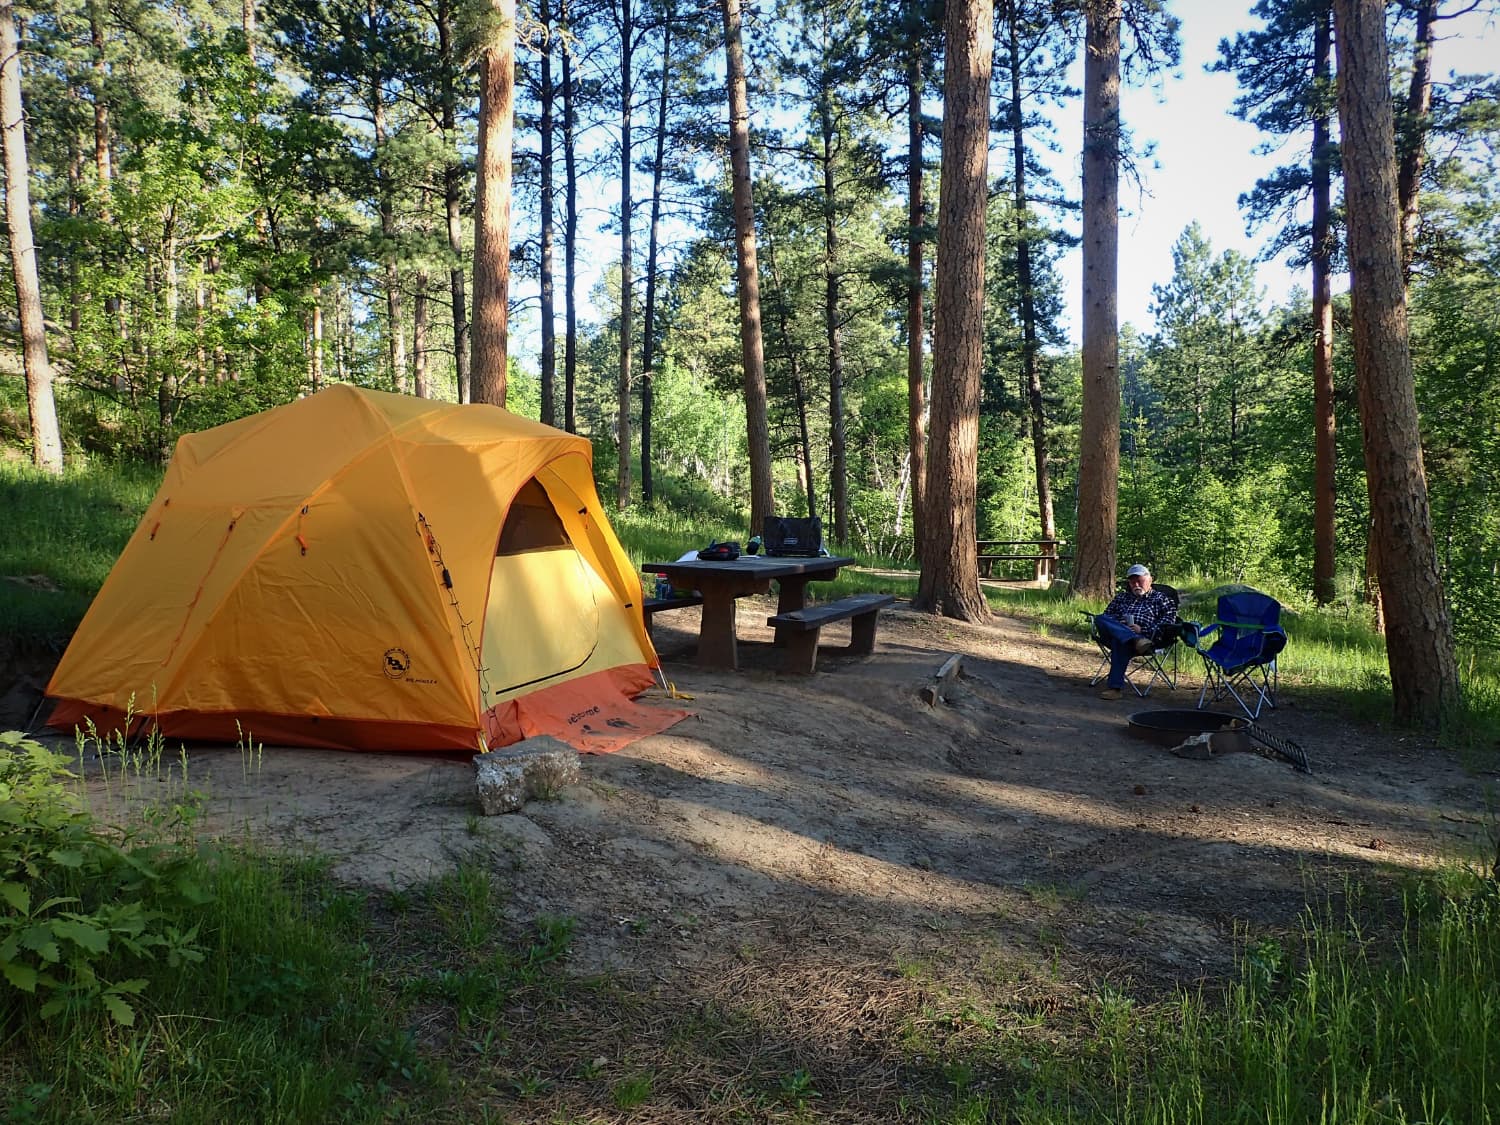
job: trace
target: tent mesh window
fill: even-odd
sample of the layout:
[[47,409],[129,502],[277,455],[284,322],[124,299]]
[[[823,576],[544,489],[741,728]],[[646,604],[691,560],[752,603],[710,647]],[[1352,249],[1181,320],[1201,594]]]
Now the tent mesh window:
[[571,542],[549,498],[538,482],[533,478],[524,485],[511,504],[498,543],[497,556],[515,555],[527,552],[572,547]]

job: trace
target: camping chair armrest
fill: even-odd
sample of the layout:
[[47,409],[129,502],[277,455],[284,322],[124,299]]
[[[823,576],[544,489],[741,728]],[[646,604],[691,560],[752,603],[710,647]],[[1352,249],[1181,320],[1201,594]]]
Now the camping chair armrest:
[[1167,623],[1158,627],[1153,634],[1153,640],[1160,646],[1165,646],[1180,640],[1186,641],[1188,627],[1191,623],[1178,620]]
[[1220,628],[1220,623],[1216,621],[1206,626],[1193,621],[1180,621],[1178,624],[1179,636],[1183,643],[1197,651],[1202,652],[1203,648],[1200,642],[1202,638],[1212,633]]

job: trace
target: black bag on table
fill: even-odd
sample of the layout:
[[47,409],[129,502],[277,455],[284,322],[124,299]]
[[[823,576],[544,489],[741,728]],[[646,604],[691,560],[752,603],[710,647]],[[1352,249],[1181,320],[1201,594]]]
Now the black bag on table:
[[697,558],[702,561],[732,561],[740,557],[741,552],[739,543],[735,541],[728,541],[724,542],[714,542],[698,552]]

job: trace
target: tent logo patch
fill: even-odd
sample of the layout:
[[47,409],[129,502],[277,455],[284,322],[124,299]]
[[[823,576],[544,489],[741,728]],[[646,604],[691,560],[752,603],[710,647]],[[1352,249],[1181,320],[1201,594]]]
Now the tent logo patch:
[[404,649],[394,647],[385,651],[383,659],[383,672],[390,679],[403,679],[409,671],[411,666],[410,657]]

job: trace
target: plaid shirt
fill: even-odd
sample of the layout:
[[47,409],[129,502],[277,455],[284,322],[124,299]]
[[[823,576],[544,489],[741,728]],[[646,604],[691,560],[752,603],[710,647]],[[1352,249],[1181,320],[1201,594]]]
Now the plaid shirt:
[[1142,636],[1155,636],[1162,627],[1174,623],[1177,619],[1176,609],[1170,597],[1165,593],[1154,588],[1150,592],[1139,596],[1129,590],[1123,590],[1116,594],[1104,611],[1104,615],[1121,621],[1127,614],[1133,616]]

